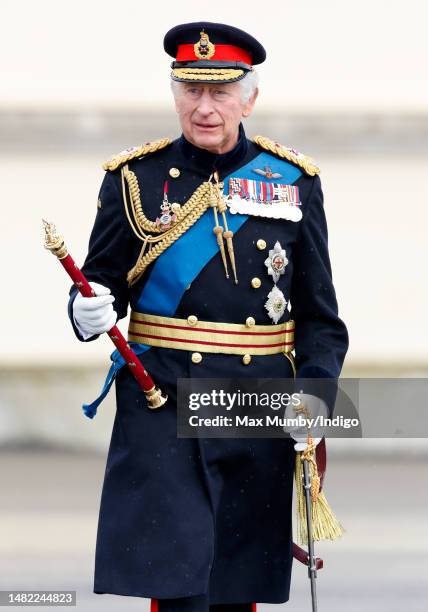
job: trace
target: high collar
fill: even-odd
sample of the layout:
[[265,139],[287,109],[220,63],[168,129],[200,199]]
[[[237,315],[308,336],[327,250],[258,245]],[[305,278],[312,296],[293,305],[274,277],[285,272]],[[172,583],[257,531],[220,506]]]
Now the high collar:
[[239,165],[246,155],[248,150],[248,144],[243,125],[241,122],[239,128],[238,142],[233,149],[223,154],[217,154],[195,146],[186,139],[183,134],[178,140],[178,145],[181,153],[186,159],[187,165],[192,166],[195,170],[203,173],[210,174],[215,170],[219,171],[220,176],[224,176],[229,171]]

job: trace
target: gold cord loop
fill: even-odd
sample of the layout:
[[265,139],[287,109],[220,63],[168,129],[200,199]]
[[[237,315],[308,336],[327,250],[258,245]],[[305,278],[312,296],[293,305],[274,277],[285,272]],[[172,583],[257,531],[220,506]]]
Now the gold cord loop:
[[[136,235],[143,243],[141,250],[136,263],[127,275],[128,286],[131,286],[137,282],[148,266],[195,223],[210,206],[209,198],[211,189],[209,181],[202,183],[195,191],[189,199],[177,212],[177,220],[171,228],[164,231],[146,217],[143,211],[140,190],[135,173],[130,170],[127,164],[121,168],[122,188],[125,212],[131,227]],[[128,203],[126,184],[128,188],[130,205]],[[130,211],[131,207],[132,217]]]

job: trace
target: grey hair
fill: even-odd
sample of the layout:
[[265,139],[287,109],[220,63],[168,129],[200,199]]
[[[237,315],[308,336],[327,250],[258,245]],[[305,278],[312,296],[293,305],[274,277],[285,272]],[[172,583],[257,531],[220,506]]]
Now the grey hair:
[[[239,82],[241,86],[241,100],[243,104],[247,103],[251,98],[257,89],[259,80],[257,71],[253,70],[248,72]],[[182,82],[176,81],[171,79],[170,86],[171,84],[171,89],[175,98],[179,95],[182,84]]]
[[241,85],[241,99],[243,103],[247,103],[251,98],[255,92],[258,87],[259,79],[258,74],[254,69],[248,72],[239,82]]

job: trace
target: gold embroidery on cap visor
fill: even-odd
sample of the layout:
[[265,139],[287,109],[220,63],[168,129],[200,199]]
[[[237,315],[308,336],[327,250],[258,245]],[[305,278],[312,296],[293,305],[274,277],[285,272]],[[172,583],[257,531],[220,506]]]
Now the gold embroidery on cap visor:
[[244,75],[244,70],[232,68],[174,68],[171,76],[179,80],[188,81],[225,81],[239,79]]

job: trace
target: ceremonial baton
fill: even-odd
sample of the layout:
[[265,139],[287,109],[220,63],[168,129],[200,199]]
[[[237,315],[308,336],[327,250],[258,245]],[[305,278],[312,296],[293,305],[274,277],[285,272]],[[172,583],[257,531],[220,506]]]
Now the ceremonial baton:
[[[158,388],[133,351],[116,325],[114,325],[107,333],[113,342],[135,378],[144,392],[150,409],[155,409],[161,407],[167,400],[167,396]],[[85,297],[92,297],[96,295],[82,272],[69,254],[62,235],[57,233],[55,225],[43,220],[45,235],[45,248],[51,251],[58,259],[74,283],[79,292]]]

